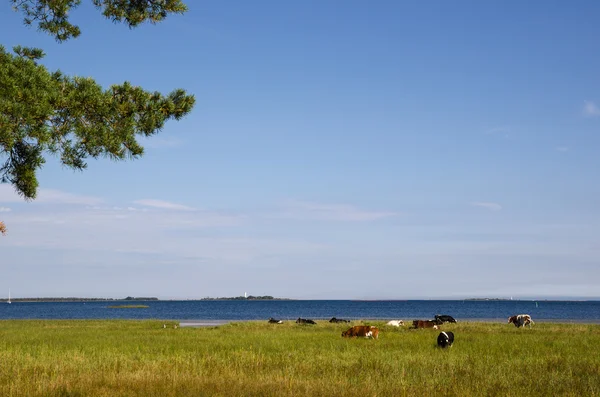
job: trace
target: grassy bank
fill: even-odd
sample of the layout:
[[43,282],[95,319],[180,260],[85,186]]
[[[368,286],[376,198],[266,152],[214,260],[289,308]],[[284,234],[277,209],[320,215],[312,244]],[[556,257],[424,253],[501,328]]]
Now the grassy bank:
[[174,329],[172,321],[166,330],[162,328],[164,321],[0,321],[0,396],[97,396],[310,395],[331,396],[446,395],[553,396],[560,395],[583,396],[600,395],[600,325],[538,323],[531,329],[516,329],[513,325],[489,323],[462,323],[443,326],[456,334],[455,346],[447,352],[434,347],[438,331],[394,329],[372,321],[381,328],[379,340],[343,339],[339,334],[349,326],[320,322],[315,326],[293,324],[274,325],[263,322],[234,323],[218,327]]

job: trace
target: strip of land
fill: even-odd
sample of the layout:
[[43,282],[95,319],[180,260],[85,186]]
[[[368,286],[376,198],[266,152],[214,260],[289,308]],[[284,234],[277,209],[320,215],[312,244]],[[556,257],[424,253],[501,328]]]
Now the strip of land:
[[[128,301],[158,301],[159,299],[155,297],[137,297],[115,298],[89,298],[67,297],[35,297],[33,298],[12,298],[11,301],[14,302],[94,302],[101,301],[99,302]],[[9,299],[0,299],[0,302],[7,302]]]

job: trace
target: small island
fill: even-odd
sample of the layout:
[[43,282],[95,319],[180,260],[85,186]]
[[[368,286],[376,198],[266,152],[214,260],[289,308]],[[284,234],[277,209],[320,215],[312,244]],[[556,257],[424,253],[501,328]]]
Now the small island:
[[501,298],[468,298],[463,300],[467,301],[510,301],[513,299]]
[[291,300],[293,299],[283,298],[276,298],[272,296],[255,296],[250,295],[246,296],[230,297],[220,297],[216,298],[206,297],[199,300],[205,301],[222,300]]

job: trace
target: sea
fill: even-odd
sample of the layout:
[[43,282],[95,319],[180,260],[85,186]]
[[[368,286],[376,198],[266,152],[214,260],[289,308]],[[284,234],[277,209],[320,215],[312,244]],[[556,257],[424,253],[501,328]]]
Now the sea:
[[[600,301],[533,301],[515,300],[505,301],[497,300],[384,300],[375,301],[343,300],[194,300],[178,301],[166,300],[164,301],[108,301],[44,302],[0,302],[0,319],[152,319],[188,321],[221,321],[266,320],[272,317],[283,320],[294,320],[299,317],[320,320],[327,320],[333,317],[352,320],[363,319],[400,319],[412,321],[414,319],[430,319],[437,314],[451,315],[459,321],[506,321],[509,316],[523,313],[530,314],[535,321],[600,323]],[[148,308],[109,308],[110,305],[148,305]]]

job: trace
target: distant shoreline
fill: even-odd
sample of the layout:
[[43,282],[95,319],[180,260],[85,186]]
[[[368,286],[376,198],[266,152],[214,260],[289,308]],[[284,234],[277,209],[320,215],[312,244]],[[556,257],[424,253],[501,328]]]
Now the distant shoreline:
[[[15,298],[11,299],[11,302],[107,302],[152,301],[172,302],[177,301],[290,301],[296,299],[284,298],[277,298],[270,296],[249,296],[245,297],[242,296],[238,297],[220,297],[214,298],[208,297],[196,299],[161,299],[154,297],[138,297],[116,298],[89,298],[67,297],[63,298],[59,297],[33,298]],[[0,299],[0,302],[8,302],[8,299]]]
[[[268,319],[254,319],[250,320],[228,319],[184,319],[182,320],[168,320],[171,321],[178,321],[182,327],[216,326],[234,323],[262,323]],[[571,324],[575,325],[582,324],[589,324],[596,325],[600,324],[600,319],[567,319],[545,318],[536,318],[534,323],[565,324]],[[461,318],[458,324],[469,323],[495,323],[506,324],[506,318]],[[349,319],[352,323],[373,321],[371,322],[385,322],[398,318],[384,317],[380,318],[375,317],[371,318],[361,318]],[[295,323],[296,318],[278,318],[284,322]],[[320,322],[328,322],[329,318],[310,317],[314,320]],[[405,327],[409,329],[410,325],[406,321],[413,321],[405,317]],[[444,326],[455,326],[449,323]]]
[[293,300],[295,299],[283,298],[276,298],[272,296],[256,296],[248,295],[250,296],[227,297],[219,297],[215,298],[207,297],[199,299],[201,301],[209,301],[222,300],[233,301],[256,300],[269,300],[286,301]]
[[[284,298],[277,298],[269,296],[250,296],[246,297],[218,297],[214,298],[210,297],[186,299],[160,299],[156,297],[138,297],[116,298],[85,298],[71,297],[59,298],[55,297],[37,298],[11,298],[11,302],[111,302],[140,301],[179,302],[208,301],[337,301],[360,302],[407,302],[411,301],[415,302],[426,301],[455,302],[558,302],[595,302],[600,301],[600,298],[570,298],[564,299],[552,298],[536,299],[526,298],[514,299],[492,298],[476,298],[454,299],[306,299]],[[0,303],[7,303],[8,299],[4,298],[0,298]]]
[[[62,298],[52,297],[47,297],[43,298],[11,298],[11,302],[103,302],[146,301],[159,301],[159,299],[155,297],[137,297],[115,298],[88,298],[66,297]],[[0,299],[0,302],[8,302],[8,299]]]

